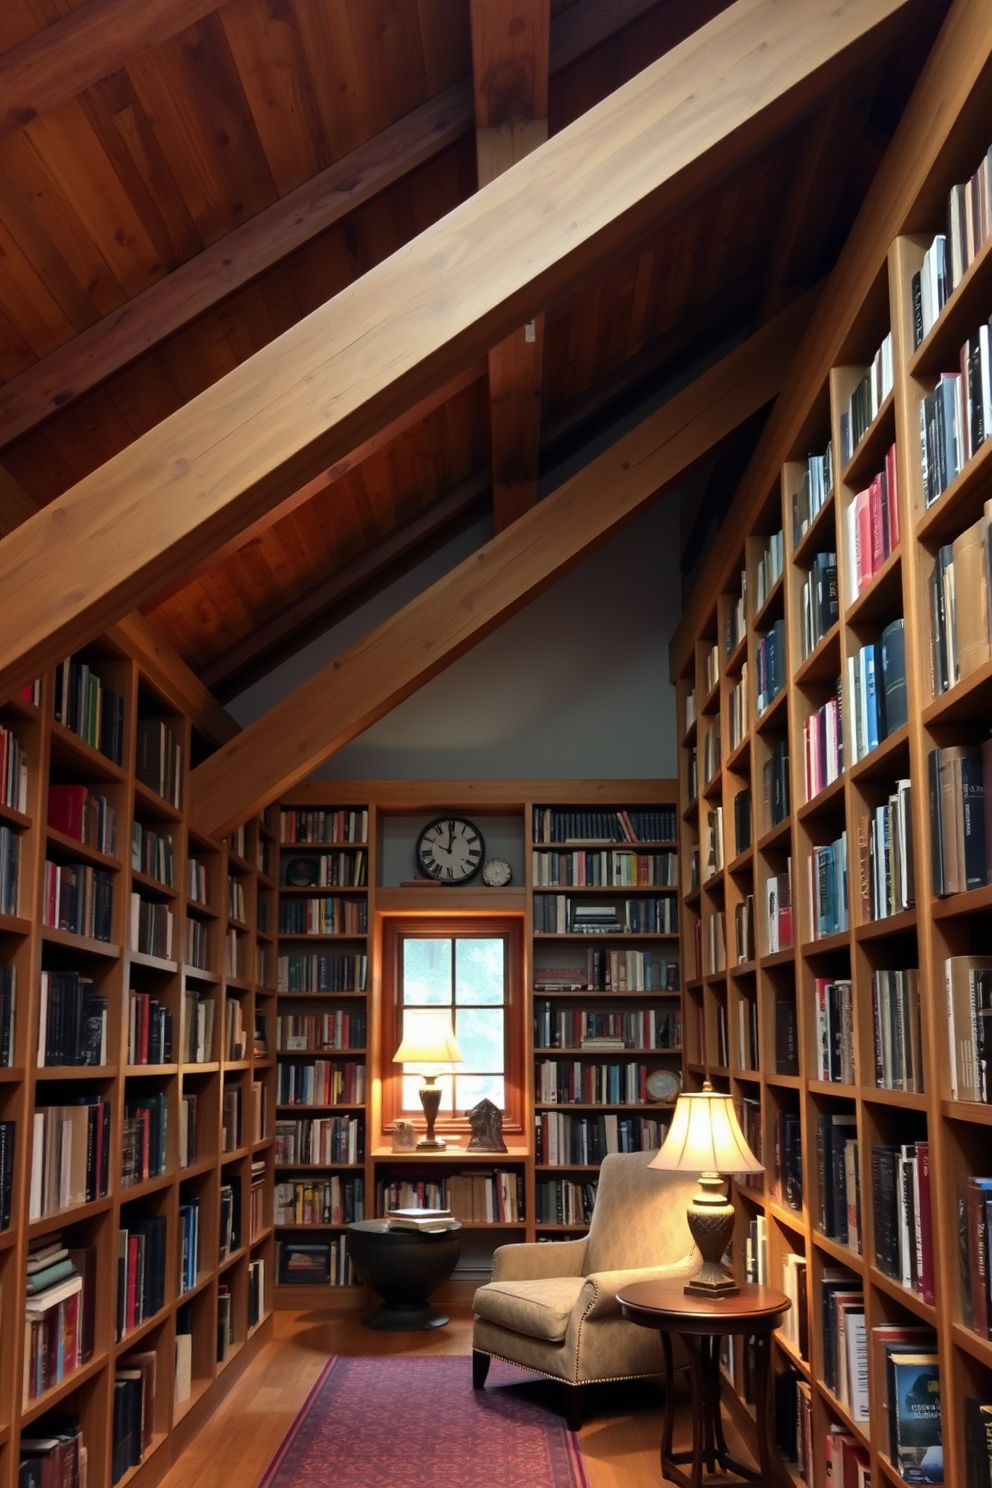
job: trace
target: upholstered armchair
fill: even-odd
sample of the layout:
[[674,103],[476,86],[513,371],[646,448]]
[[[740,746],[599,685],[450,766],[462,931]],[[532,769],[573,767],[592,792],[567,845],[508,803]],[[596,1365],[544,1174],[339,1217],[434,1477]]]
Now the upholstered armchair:
[[664,1370],[660,1334],[625,1321],[615,1294],[633,1281],[691,1275],[700,1262],[686,1223],[686,1208],[697,1185],[681,1175],[647,1170],[652,1152],[608,1155],[601,1164],[597,1197],[587,1237],[558,1243],[532,1243],[507,1245],[495,1251],[493,1280],[477,1290],[474,1301],[473,1386],[483,1388],[492,1356],[536,1371],[564,1383],[568,1425],[577,1430],[583,1416],[585,1385],[596,1382],[658,1375]]

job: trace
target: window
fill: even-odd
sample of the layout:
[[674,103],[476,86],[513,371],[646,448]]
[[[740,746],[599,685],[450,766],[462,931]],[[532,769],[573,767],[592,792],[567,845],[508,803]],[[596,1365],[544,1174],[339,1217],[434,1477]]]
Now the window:
[[387,1123],[401,1115],[421,1116],[419,1093],[423,1066],[391,1066],[391,1056],[405,1034],[408,1014],[423,1010],[449,1011],[464,1062],[453,1067],[435,1066],[442,1095],[438,1122],[452,1128],[466,1125],[466,1112],[486,1097],[504,1112],[504,1130],[521,1127],[521,1097],[519,1073],[522,1062],[519,986],[522,937],[519,920],[466,918],[446,919],[387,920],[384,943],[385,994],[393,1017],[384,1024],[384,1070],[387,1076],[384,1115]]

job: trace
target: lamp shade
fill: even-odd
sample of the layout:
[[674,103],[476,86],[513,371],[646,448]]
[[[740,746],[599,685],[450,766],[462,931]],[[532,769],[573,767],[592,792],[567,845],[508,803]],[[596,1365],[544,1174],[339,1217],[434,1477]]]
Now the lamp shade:
[[434,1010],[407,1009],[404,1014],[404,1031],[401,1043],[394,1056],[394,1062],[417,1065],[432,1064],[449,1064],[462,1062],[464,1057],[454,1035],[450,1013]]
[[684,1093],[679,1096],[667,1138],[649,1166],[655,1169],[730,1174],[763,1172],[764,1168],[753,1155],[741,1130],[730,1095],[707,1088],[700,1092]]

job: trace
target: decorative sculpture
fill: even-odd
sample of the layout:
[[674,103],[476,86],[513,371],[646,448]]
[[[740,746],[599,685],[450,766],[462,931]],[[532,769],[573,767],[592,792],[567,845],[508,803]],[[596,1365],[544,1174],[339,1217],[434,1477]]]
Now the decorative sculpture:
[[466,1150],[484,1152],[507,1152],[507,1148],[502,1136],[503,1113],[489,1098],[484,1098],[476,1106],[466,1113],[471,1127],[471,1138]]

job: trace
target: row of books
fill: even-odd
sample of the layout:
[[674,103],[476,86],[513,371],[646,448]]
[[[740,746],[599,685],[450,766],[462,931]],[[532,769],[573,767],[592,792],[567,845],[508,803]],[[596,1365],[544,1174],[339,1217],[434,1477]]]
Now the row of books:
[[857,1119],[854,1111],[844,1112],[833,1111],[818,1113],[816,1127],[816,1151],[818,1207],[818,1226],[821,1234],[855,1251],[860,1251],[861,1221],[859,1148],[857,1134]]
[[227,1153],[237,1151],[243,1144],[243,1091],[240,1083],[226,1082],[223,1089],[221,1111],[221,1151]]
[[549,1166],[598,1165],[609,1152],[620,1152],[653,1150],[661,1146],[668,1129],[668,1123],[641,1115],[625,1117],[612,1113],[586,1117],[545,1110],[535,1115],[535,1151],[537,1163]]
[[816,1078],[823,1082],[851,1084],[855,1083],[854,1025],[851,979],[836,979],[819,976],[814,981],[815,1028],[817,1057]]
[[178,1290],[180,1295],[196,1287],[199,1272],[200,1200],[198,1195],[181,1195],[178,1208],[179,1228],[179,1273]]
[[364,1049],[367,1041],[367,1017],[364,1009],[338,1009],[330,1012],[305,1014],[283,1014],[276,1017],[276,1048],[281,1052]]
[[107,798],[92,791],[87,785],[50,782],[48,787],[47,822],[49,827],[77,841],[111,857],[116,856],[116,810]]
[[297,887],[365,887],[368,882],[368,864],[367,851],[363,848],[355,848],[328,854],[312,854],[284,858],[281,867],[281,882],[284,886]]
[[279,932],[285,934],[332,935],[365,935],[368,924],[368,908],[366,899],[348,899],[337,895],[320,898],[281,899],[279,907]]
[[242,923],[246,923],[246,897],[242,881],[235,876],[229,875],[227,881],[227,910],[229,918]]
[[516,1223],[525,1221],[524,1175],[521,1170],[498,1168],[490,1172],[476,1170],[450,1174],[442,1186],[447,1192],[447,1204],[454,1218],[463,1222],[486,1223]]
[[8,1068],[12,1066],[14,1053],[14,1023],[16,1003],[17,968],[13,965],[0,965],[0,1067]]
[[578,886],[677,886],[677,858],[675,852],[636,853],[628,849],[576,850],[567,852],[536,850],[532,853],[533,884],[538,887]]
[[277,1166],[301,1166],[352,1165],[364,1160],[364,1131],[362,1118],[358,1115],[296,1120],[283,1120],[275,1122],[275,1162]]
[[550,1225],[587,1226],[591,1221],[598,1183],[594,1180],[579,1182],[573,1180],[557,1179],[537,1182],[535,1193],[535,1217],[537,1225]]
[[21,834],[5,823],[0,823],[0,914],[14,916],[18,914],[21,852]]
[[196,1160],[197,1153],[196,1136],[196,1121],[197,1097],[195,1092],[183,1091],[179,1101],[178,1144],[179,1167],[190,1167]]
[[784,561],[784,550],[783,531],[779,530],[769,536],[758,563],[756,571],[755,594],[755,611],[760,612],[782,574]]
[[849,715],[852,763],[859,761],[907,722],[907,709],[904,619],[900,617],[886,625],[879,640],[865,645],[847,659],[847,707]]
[[789,766],[788,739],[784,737],[775,742],[762,766],[762,823],[764,832],[768,832],[781,823],[788,816],[790,809]]
[[807,1289],[808,1282],[806,1256],[799,1253],[787,1251],[782,1255],[782,1290],[790,1299],[791,1305],[781,1324],[781,1335],[803,1361],[809,1362],[809,1343]]
[[190,857],[187,864],[187,893],[190,900],[195,904],[208,905],[208,886],[206,865],[195,858]]
[[16,1134],[15,1122],[11,1119],[0,1121],[0,1232],[9,1229],[11,1220],[14,1153]]
[[880,969],[873,972],[871,982],[873,1039],[875,1066],[875,1083],[878,1088],[900,1090],[911,1093],[922,1093],[924,1089],[920,1013],[919,973],[917,968]]
[[846,465],[879,412],[880,408],[892,389],[894,380],[893,346],[891,330],[885,336],[869,366],[852,391],[847,407],[840,412],[841,458],[842,466]]
[[237,1174],[226,1174],[222,1178],[219,1190],[219,1261],[223,1261],[239,1249],[241,1244],[241,1180]]
[[711,694],[719,680],[720,668],[719,645],[715,643],[706,652],[704,669],[706,690],[707,695]]
[[171,833],[155,830],[135,820],[132,830],[132,850],[131,865],[133,871],[155,879],[167,887],[174,887],[174,842]]
[[534,806],[532,824],[534,843],[603,842],[673,842],[676,834],[675,810],[669,807],[658,807],[653,809],[603,810]]
[[160,719],[139,719],[137,723],[135,772],[137,779],[176,808],[180,807],[180,797],[182,774],[182,746],[167,721]]
[[934,1300],[934,1273],[930,1195],[930,1166],[929,1145],[925,1140],[895,1146],[875,1145],[871,1152],[875,1263],[884,1274],[920,1295],[931,1305]]
[[39,1032],[37,1056],[38,1067],[72,1066],[99,1066],[107,1063],[107,997],[97,990],[92,978],[76,971],[51,971],[42,969],[39,983]]
[[729,744],[731,753],[736,749],[743,739],[749,727],[749,673],[748,664],[745,660],[741,666],[740,676],[729,693],[728,702]]
[[797,1113],[778,1107],[775,1112],[774,1131],[774,1152],[773,1181],[776,1195],[785,1206],[795,1211],[801,1211],[803,1200],[803,1174],[800,1119]]
[[992,958],[979,956],[959,955],[945,959],[945,992],[950,1056],[949,1079],[951,1099],[992,1103],[992,967]]
[[113,905],[113,873],[81,863],[60,864],[45,860],[42,912],[43,925],[106,942],[111,940]]
[[368,843],[368,808],[281,808],[279,826],[279,841],[285,844],[311,843],[315,844]]
[[767,632],[758,639],[755,653],[756,711],[759,718],[780,693],[785,684],[787,672],[785,621],[779,617]]
[[923,495],[926,507],[932,505],[958,476],[988,437],[992,426],[992,390],[990,386],[990,322],[983,322],[962,346],[959,353],[959,370],[941,373],[935,387],[921,400],[919,413]]
[[25,1407],[68,1377],[92,1357],[95,1330],[96,1284],[96,1249],[90,1246],[72,1250],[65,1242],[61,1231],[30,1242],[28,1251],[22,1396]]
[[364,1200],[364,1181],[361,1175],[342,1177],[336,1174],[324,1179],[292,1180],[277,1182],[274,1191],[274,1224],[279,1225],[297,1225],[320,1224],[344,1225],[365,1219]]
[[209,1063],[213,1057],[213,1037],[216,1006],[214,998],[188,988],[184,995],[185,1023],[185,1059],[191,1063]]
[[153,1349],[132,1352],[115,1367],[112,1412],[111,1453],[111,1485],[116,1484],[130,1469],[139,1466],[151,1444],[154,1430],[157,1356]]
[[800,615],[803,659],[807,658],[837,621],[839,614],[839,605],[837,575],[837,557],[835,552],[824,551],[816,553],[811,567],[802,585]]
[[311,1063],[281,1062],[276,1071],[276,1099],[278,1105],[327,1106],[337,1104],[364,1104],[366,1092],[366,1067],[364,1062],[317,1060]]
[[275,1265],[277,1281],[281,1285],[349,1286],[355,1284],[351,1261],[347,1252],[346,1237],[342,1235],[334,1240],[312,1244],[289,1240],[275,1241]]
[[128,1187],[164,1173],[166,1169],[168,1121],[167,1100],[164,1092],[160,1091],[148,1095],[127,1097],[125,1101],[121,1157],[121,1186]]
[[886,918],[912,908],[915,904],[911,809],[911,788],[909,779],[896,781],[896,790],[868,816],[858,817],[859,878],[862,918],[867,922]]
[[846,508],[846,531],[848,547],[850,590],[852,597],[857,597],[898,547],[900,538],[898,500],[896,444],[892,444],[887,451],[883,469],[874,476],[868,486],[854,495]]
[[59,1412],[46,1414],[31,1422],[30,1432],[20,1436],[17,1488],[86,1488],[88,1477],[88,1451],[78,1417]]
[[70,656],[56,666],[53,704],[54,718],[93,748],[97,749],[118,766],[123,765],[124,700],[122,695],[103,684],[100,677],[88,664]]
[[565,1049],[612,1046],[633,1049],[680,1049],[682,1042],[682,1018],[680,1008],[643,1008],[629,1011],[605,1012],[598,1009],[562,1008],[546,1000],[534,1006],[534,1040],[536,1049]]
[[168,960],[172,955],[174,916],[168,904],[143,899],[139,893],[133,891],[130,902],[130,923],[129,943],[131,951]]
[[963,1291],[963,1314],[967,1325],[986,1340],[992,1338],[992,1298],[989,1259],[989,1245],[992,1234],[992,1177],[967,1176],[963,1179],[960,1203],[962,1244],[961,1256]]
[[0,804],[22,813],[27,812],[28,772],[27,754],[12,730],[0,721]]
[[803,722],[803,760],[805,800],[810,801],[843,773],[843,737],[841,687],[838,679],[834,695],[810,714]]
[[368,958],[365,954],[332,952],[312,954],[295,952],[279,956],[277,963],[277,990],[281,992],[321,992],[364,991],[366,987]]
[[828,442],[822,455],[812,454],[808,456],[802,480],[792,496],[793,550],[799,547],[800,543],[833,492],[834,482],[832,441]]
[[540,1104],[584,1104],[593,1105],[642,1104],[648,1099],[647,1084],[649,1070],[646,1064],[635,1062],[591,1061],[587,1059],[555,1060],[542,1059],[535,1062],[535,1097]]
[[705,729],[702,738],[702,767],[704,784],[708,784],[713,779],[720,767],[721,761],[721,736],[719,719],[715,718]]
[[591,945],[583,953],[570,950],[569,954],[573,959],[569,966],[555,967],[537,964],[534,969],[535,991],[583,990],[612,992],[677,991],[680,985],[679,963],[664,953],[654,950],[617,949]]
[[934,696],[948,690],[989,660],[992,649],[992,625],[990,621],[990,560],[989,527],[992,522],[992,499],[985,503],[982,516],[956,537],[952,543],[941,546],[936,553],[929,583],[931,619],[931,689]]
[[816,940],[846,931],[849,927],[849,905],[847,851],[847,835],[845,830],[839,838],[830,843],[815,846],[809,851],[808,859],[812,936]]
[[251,1177],[249,1195],[249,1241],[253,1242],[258,1238],[266,1227],[266,1214],[267,1210],[266,1195],[267,1182],[266,1161],[263,1157],[253,1159],[251,1167]]
[[162,1309],[165,1299],[166,1221],[165,1215],[149,1215],[125,1220],[118,1232],[117,1269],[116,1338],[120,1340]]
[[29,1220],[36,1220],[51,1212],[105,1197],[108,1190],[110,1132],[110,1103],[99,1096],[83,1096],[71,1104],[38,1106],[34,1113],[29,1194]]
[[928,773],[932,884],[934,895],[944,896],[983,887],[992,881],[992,831],[987,831],[987,815],[992,814],[992,742],[988,741],[980,747],[958,746],[932,749],[928,756]]
[[729,657],[745,635],[746,623],[747,591],[747,571],[743,568],[740,572],[740,586],[739,591],[732,605],[728,605],[724,639],[725,654]]
[[575,900],[564,894],[535,893],[533,904],[534,932],[540,934],[622,934],[653,933],[676,934],[678,930],[678,906],[676,897],[623,899],[606,904],[596,904],[583,900]]
[[791,857],[785,871],[768,877],[765,881],[765,923],[768,953],[775,954],[790,948],[793,944],[793,928],[791,874]]

